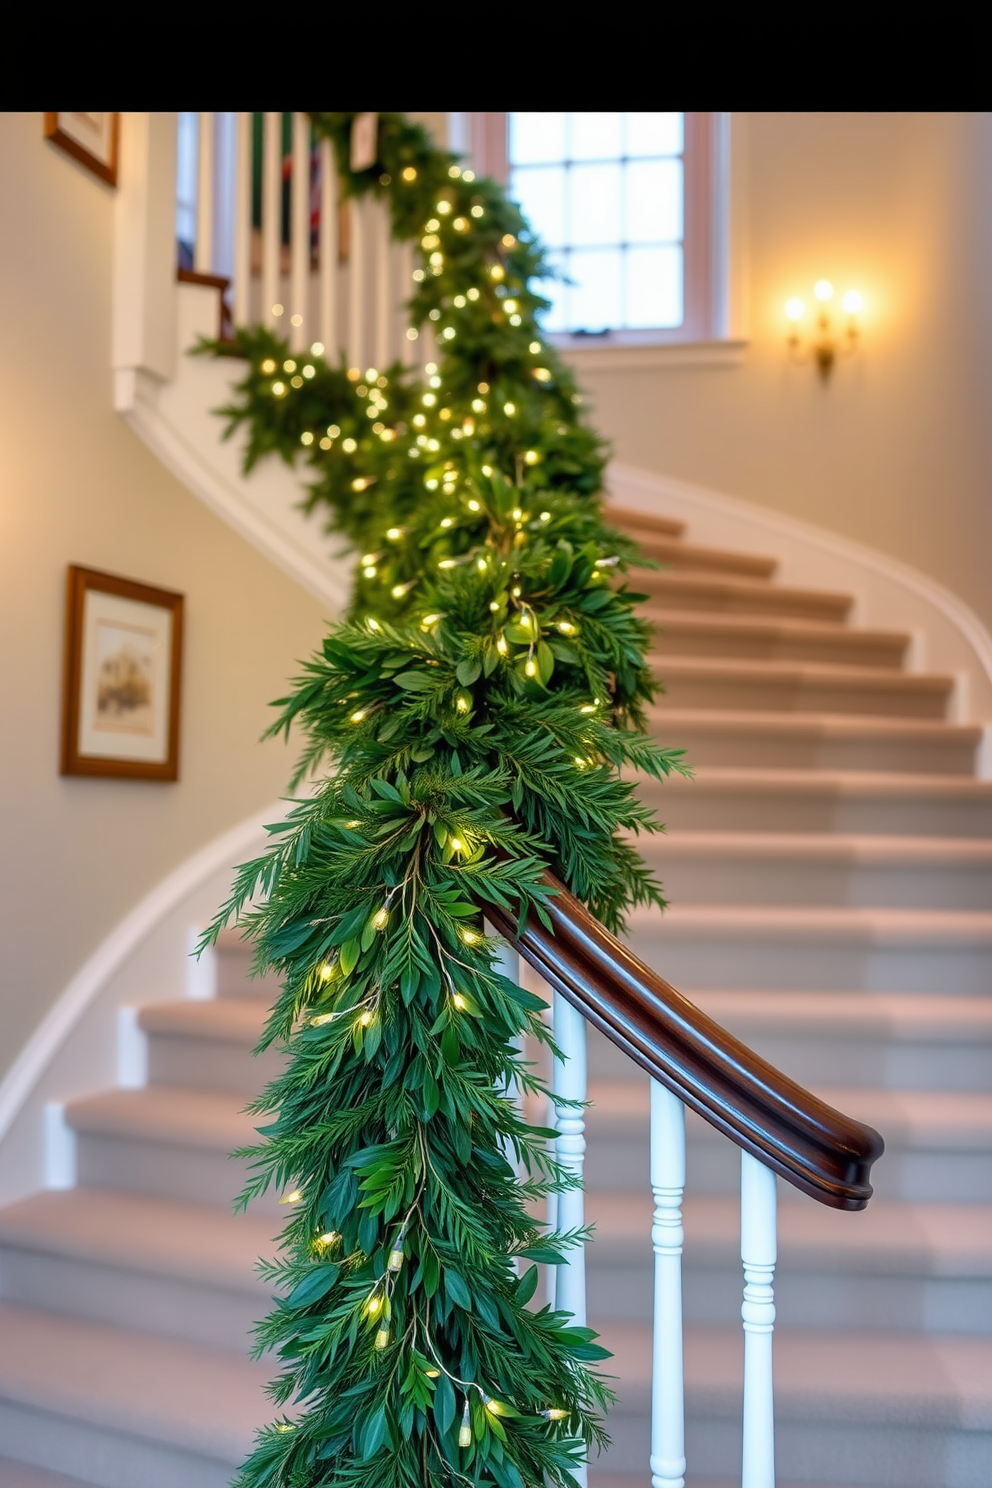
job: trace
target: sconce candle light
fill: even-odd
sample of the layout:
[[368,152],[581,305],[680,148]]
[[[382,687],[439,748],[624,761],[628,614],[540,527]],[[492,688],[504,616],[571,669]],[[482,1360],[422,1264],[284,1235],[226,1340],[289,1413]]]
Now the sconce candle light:
[[806,315],[806,308],[801,298],[793,297],[786,303],[785,312],[792,326],[787,342],[791,358],[798,363],[814,361],[823,382],[827,381],[838,356],[854,354],[858,347],[860,330],[858,319],[864,307],[864,296],[857,290],[849,290],[842,296],[841,305],[847,320],[842,329],[835,328],[830,306],[834,296],[834,287],[829,281],[822,279],[814,286],[813,293],[817,303],[815,314],[815,329],[805,344],[799,328]]

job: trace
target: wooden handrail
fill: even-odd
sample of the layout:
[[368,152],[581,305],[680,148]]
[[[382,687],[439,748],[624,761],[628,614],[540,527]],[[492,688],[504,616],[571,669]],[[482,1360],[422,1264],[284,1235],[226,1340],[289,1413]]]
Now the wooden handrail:
[[552,874],[545,879],[555,892],[547,907],[553,929],[549,931],[532,912],[521,934],[514,914],[487,903],[484,914],[537,972],[626,1054],[720,1132],[812,1198],[831,1207],[851,1211],[863,1209],[871,1196],[870,1167],[885,1148],[881,1136],[872,1128],[836,1111],[750,1050],[666,982],[601,925]]

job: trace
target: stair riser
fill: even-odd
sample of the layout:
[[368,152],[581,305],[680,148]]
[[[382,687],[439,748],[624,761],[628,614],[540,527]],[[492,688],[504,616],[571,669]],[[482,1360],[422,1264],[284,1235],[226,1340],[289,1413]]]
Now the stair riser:
[[841,682],[833,683],[780,679],[770,676],[742,679],[699,676],[681,676],[665,668],[663,661],[660,666],[667,704],[672,707],[759,710],[934,719],[946,717],[949,692],[918,689],[909,686],[857,687]]
[[[909,1277],[880,1274],[792,1269],[787,1258],[780,1257],[775,1279],[776,1327],[827,1329],[883,1329],[888,1331],[983,1336],[992,1331],[992,1279]],[[588,1305],[590,1316],[632,1323],[642,1319],[653,1289],[651,1261],[598,1262],[596,1241],[587,1248]],[[692,1241],[688,1241],[683,1266],[683,1313],[686,1324],[725,1326],[739,1315],[743,1282],[739,1258],[730,1254],[725,1265],[693,1265]]]
[[0,1275],[5,1300],[123,1328],[148,1331],[217,1348],[226,1348],[244,1356],[252,1346],[251,1326],[268,1311],[268,1296],[263,1288],[237,1290],[134,1271],[4,1246],[0,1251]]
[[[775,1420],[775,1464],[778,1478],[796,1484],[829,1482],[855,1488],[988,1488],[992,1451],[992,1433],[908,1423],[863,1423],[849,1418],[823,1422],[814,1408],[807,1420]],[[695,1477],[740,1479],[741,1433],[738,1411],[732,1417],[693,1407],[689,1402],[686,1415],[686,1455],[689,1466],[688,1488]],[[642,1472],[650,1450],[650,1423],[647,1411],[632,1413],[615,1411],[609,1424],[614,1443],[602,1465],[615,1472]]]
[[[674,540],[658,539],[638,535],[636,539],[644,556],[654,559],[666,569],[678,572],[687,570],[702,574],[727,575],[764,580],[772,576],[778,563],[773,559],[697,547]],[[649,569],[648,573],[653,578],[658,571]],[[635,576],[640,580],[641,574]]]
[[245,1104],[270,1080],[276,1078],[283,1068],[283,1062],[278,1052],[270,1050],[259,1056],[253,1056],[248,1046],[189,1036],[175,1037],[154,1033],[149,1036],[149,1084],[229,1092],[241,1098],[238,1104]]
[[253,956],[249,951],[240,947],[235,948],[221,947],[217,955],[217,996],[238,998],[257,997],[268,1006],[274,1002],[280,989],[279,977],[269,972],[262,978],[251,978],[250,973]]
[[[898,1134],[887,1131],[885,1156],[872,1168],[872,1181],[876,1197],[917,1202],[992,1203],[992,1148],[966,1151],[949,1144],[946,1149],[905,1148]],[[593,1133],[584,1165],[589,1188],[648,1192],[648,1142],[646,1129]],[[735,1145],[690,1115],[687,1130],[687,1193],[737,1195],[740,1188],[740,1154]],[[790,1201],[793,1190],[782,1184],[783,1201]]]
[[814,733],[796,735],[769,727],[768,731],[755,732],[725,728],[702,728],[698,724],[668,723],[661,707],[655,732],[663,744],[685,750],[688,763],[695,767],[711,765],[775,769],[813,769],[974,775],[975,744],[951,736],[923,741],[897,738],[821,737]]
[[881,992],[923,992],[985,996],[992,988],[992,946],[961,944],[878,944],[832,936],[811,929],[807,934],[778,938],[720,930],[719,936],[711,930],[668,927],[651,936],[642,933],[630,938],[634,952],[681,990],[690,993],[693,988],[725,987],[758,990],[825,990],[852,991],[866,988]]
[[659,573],[637,573],[633,585],[637,590],[657,597],[660,606],[671,609],[705,611],[714,614],[734,614],[761,615],[838,622],[846,618],[850,602],[818,597],[813,593],[794,593],[758,583],[733,589],[696,582],[688,574],[670,571]]
[[[242,1162],[232,1160],[221,1152],[126,1137],[81,1133],[78,1139],[78,1171],[79,1183],[186,1202],[229,1208],[241,1190],[246,1177],[246,1167]],[[267,1195],[251,1203],[250,1213],[286,1215],[273,1197]]]
[[886,796],[829,800],[821,795],[762,793],[760,787],[739,792],[708,792],[701,781],[688,788],[639,790],[640,797],[650,803],[670,829],[737,831],[798,832],[967,837],[976,838],[992,836],[992,801],[946,801]]
[[765,636],[741,634],[732,629],[708,631],[696,630],[675,624],[666,624],[663,614],[652,614],[649,610],[646,617],[656,626],[651,655],[660,659],[655,669],[664,674],[664,659],[668,656],[688,656],[783,661],[804,661],[855,666],[900,668],[906,646],[902,641],[865,644],[858,633],[841,630],[813,636]]
[[[7,1400],[0,1400],[0,1437],[5,1455],[106,1488],[197,1488],[228,1488],[237,1463],[220,1461],[118,1433],[103,1427],[36,1410]],[[245,1443],[245,1455],[251,1444]]]

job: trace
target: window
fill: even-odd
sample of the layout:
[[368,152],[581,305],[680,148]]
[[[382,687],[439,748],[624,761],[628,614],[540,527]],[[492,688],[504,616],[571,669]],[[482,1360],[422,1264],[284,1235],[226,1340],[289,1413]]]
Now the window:
[[544,318],[545,329],[579,345],[589,338],[616,344],[707,339],[715,331],[710,220],[712,115],[668,112],[528,112],[507,115],[510,193],[544,244],[561,277],[538,286],[552,303]]

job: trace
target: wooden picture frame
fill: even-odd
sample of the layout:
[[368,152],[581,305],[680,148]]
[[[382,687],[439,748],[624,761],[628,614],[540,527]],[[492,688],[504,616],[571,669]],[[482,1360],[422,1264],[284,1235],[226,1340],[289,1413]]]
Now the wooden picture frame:
[[180,594],[73,564],[67,576],[60,774],[166,781],[178,780],[184,597]]
[[111,187],[117,187],[120,117],[119,112],[75,113],[62,113],[46,112],[44,116],[44,136],[67,153]]

